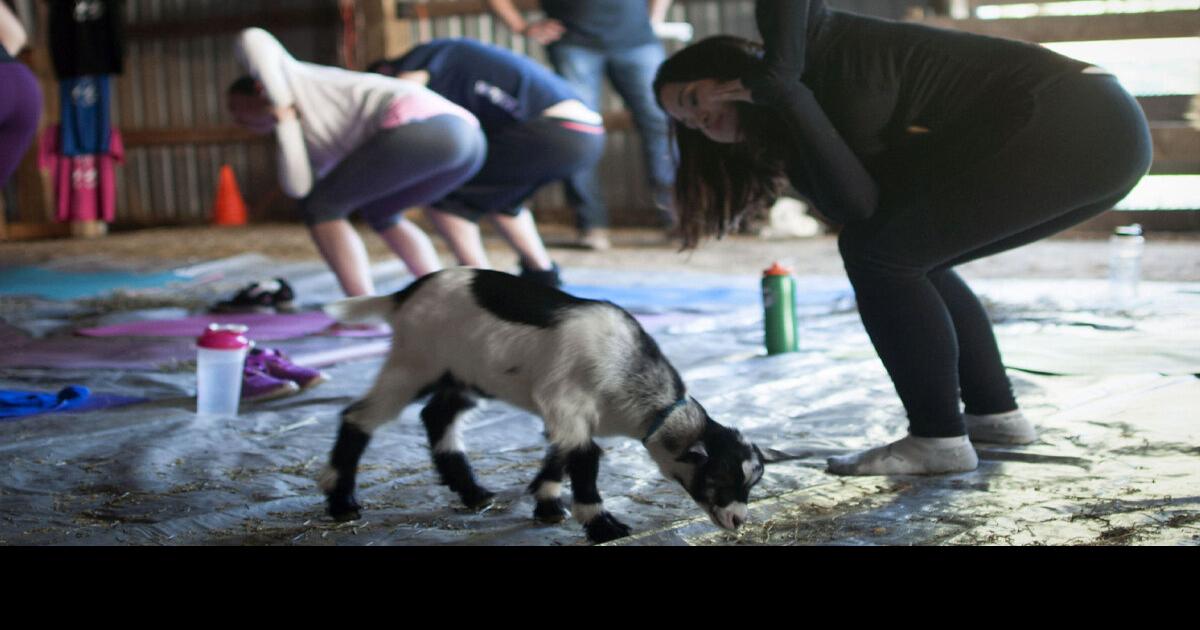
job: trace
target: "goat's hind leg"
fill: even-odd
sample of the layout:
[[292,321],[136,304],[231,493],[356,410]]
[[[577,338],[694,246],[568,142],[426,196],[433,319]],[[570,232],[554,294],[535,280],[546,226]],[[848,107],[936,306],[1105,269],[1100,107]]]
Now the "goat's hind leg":
[[421,417],[427,431],[434,463],[443,483],[459,495],[465,506],[471,509],[480,510],[492,504],[495,494],[479,485],[473,473],[457,430],[457,423],[464,413],[475,406],[475,401],[465,388],[447,378],[445,382],[436,389],[431,399],[421,412]]
[[367,396],[351,404],[342,411],[338,436],[328,464],[320,476],[319,486],[326,493],[328,501],[327,508],[329,515],[338,521],[357,520],[360,516],[361,508],[355,497],[357,465],[375,429],[398,416],[403,408],[413,400],[417,391],[404,371],[393,365],[386,365]]
[[529,491],[534,494],[536,505],[534,512],[534,518],[543,523],[558,523],[564,520],[567,514],[560,497],[564,470],[566,463],[564,458],[557,447],[551,445],[548,449],[542,468],[529,487]]

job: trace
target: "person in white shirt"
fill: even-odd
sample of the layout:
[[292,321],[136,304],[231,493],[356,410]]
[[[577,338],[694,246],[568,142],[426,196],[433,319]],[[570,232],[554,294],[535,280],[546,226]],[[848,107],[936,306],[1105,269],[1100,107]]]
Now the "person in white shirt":
[[417,277],[441,268],[431,242],[418,227],[403,219],[402,210],[435,202],[465,183],[480,169],[486,156],[486,140],[474,115],[415,82],[296,61],[269,32],[252,27],[243,31],[236,40],[236,55],[250,75],[236,80],[228,90],[228,107],[238,125],[262,133],[276,134],[280,184],[285,194],[300,201],[301,210],[319,252],[334,272],[345,294],[350,297],[375,293],[365,246],[346,218],[356,209]]

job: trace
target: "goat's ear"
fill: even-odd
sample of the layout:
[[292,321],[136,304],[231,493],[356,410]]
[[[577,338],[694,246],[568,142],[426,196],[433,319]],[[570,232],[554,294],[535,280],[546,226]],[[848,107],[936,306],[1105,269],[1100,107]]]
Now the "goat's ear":
[[703,440],[697,440],[684,452],[675,461],[696,465],[700,465],[707,461],[708,456]]

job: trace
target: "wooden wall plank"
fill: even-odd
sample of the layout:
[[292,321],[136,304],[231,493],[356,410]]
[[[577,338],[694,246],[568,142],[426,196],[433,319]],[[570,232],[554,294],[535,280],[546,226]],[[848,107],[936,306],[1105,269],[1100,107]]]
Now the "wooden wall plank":
[[1200,130],[1193,127],[1186,123],[1156,123],[1151,125],[1151,129],[1154,147],[1154,162],[1166,168],[1166,164],[1173,164],[1172,172],[1200,173],[1200,168],[1194,170],[1179,170],[1182,165],[1194,165],[1200,167]]

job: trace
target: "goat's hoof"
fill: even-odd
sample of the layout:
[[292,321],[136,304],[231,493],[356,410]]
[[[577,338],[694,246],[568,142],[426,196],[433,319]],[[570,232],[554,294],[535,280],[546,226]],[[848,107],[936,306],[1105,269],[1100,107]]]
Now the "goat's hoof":
[[480,511],[492,506],[496,495],[494,493],[482,488],[478,488],[462,493],[460,496],[465,506],[471,510]]
[[327,512],[335,521],[342,522],[357,520],[361,517],[361,507],[357,502],[353,496],[341,498],[330,497]]
[[534,516],[537,521],[547,524],[556,524],[562,522],[568,514],[560,499],[550,500],[538,501],[535,507]]
[[619,521],[608,512],[603,512],[584,525],[589,541],[599,544],[625,537],[631,533],[631,529]]

